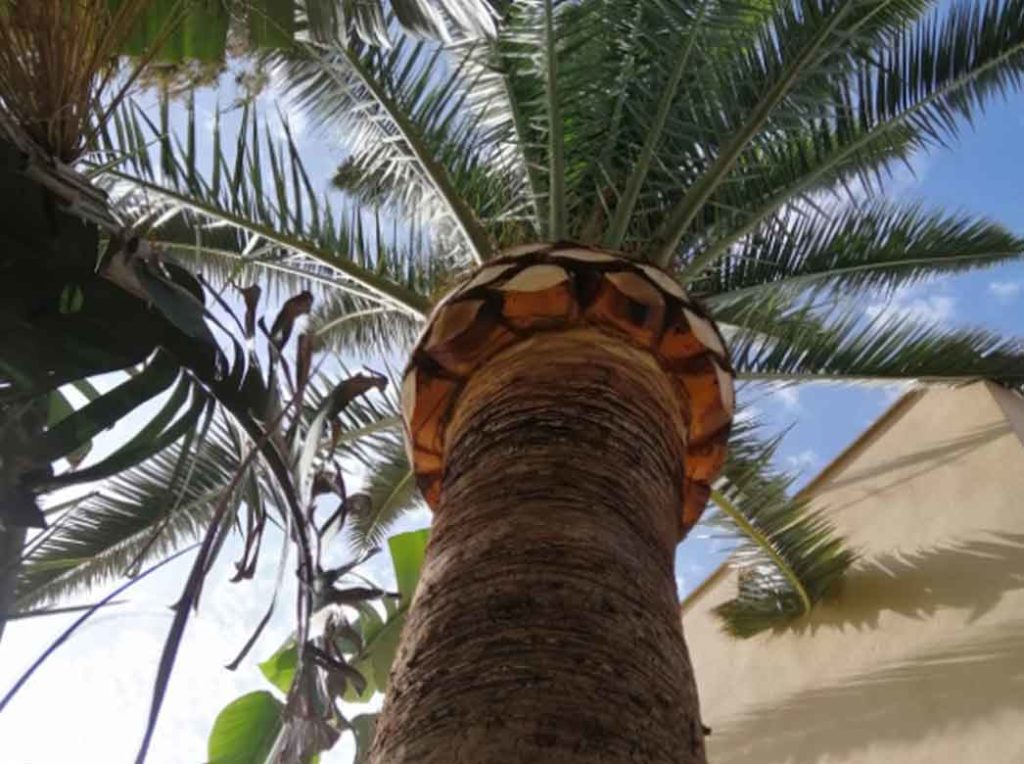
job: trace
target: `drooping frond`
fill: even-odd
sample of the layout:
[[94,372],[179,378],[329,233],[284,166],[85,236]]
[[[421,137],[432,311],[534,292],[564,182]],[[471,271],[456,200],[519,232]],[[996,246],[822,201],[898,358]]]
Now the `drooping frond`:
[[738,571],[739,585],[737,596],[714,609],[727,631],[735,636],[747,637],[805,614],[827,594],[854,561],[855,555],[847,550],[824,515],[810,510],[806,498],[791,496],[792,479],[772,466],[779,439],[763,442],[757,438],[757,425],[747,422],[740,425],[731,440],[729,457],[722,477],[712,495],[715,510],[706,522],[712,528],[740,542],[728,561]]
[[[397,388],[392,380],[383,395],[374,399],[362,398],[351,401],[338,415],[339,426],[337,448],[340,452],[357,460],[371,472],[378,453],[388,451],[393,445],[401,443],[401,432],[402,422],[397,394]],[[320,380],[311,381],[306,400],[306,414],[309,418],[319,408],[330,393],[327,374],[323,373]]]

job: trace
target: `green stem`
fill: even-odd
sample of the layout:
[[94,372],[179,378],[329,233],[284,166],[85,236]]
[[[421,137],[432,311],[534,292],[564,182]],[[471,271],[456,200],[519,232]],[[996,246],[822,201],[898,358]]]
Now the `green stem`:
[[644,145],[627,182],[626,188],[616,207],[614,216],[604,239],[604,245],[610,249],[619,249],[623,240],[642,188],[668,120],[669,113],[688,63],[707,9],[707,2],[704,2],[692,25],[688,39],[681,49],[659,101],[654,120],[647,132]]
[[665,222],[656,234],[649,248],[650,259],[664,267],[669,265],[683,237],[704,205],[721,184],[738,161],[743,151],[765,123],[772,112],[790,91],[855,3],[848,2],[834,12],[832,17],[803,49],[784,71],[782,75],[765,93],[752,110],[745,124],[729,138],[712,164],[670,211]]
[[767,556],[789,582],[801,600],[804,613],[808,613],[812,609],[813,603],[806,589],[795,572],[777,552],[764,534],[751,524],[735,504],[726,497],[722,492],[712,489],[711,498],[720,509],[734,522],[741,532],[760,548],[763,553]]
[[564,137],[557,79],[557,54],[554,27],[553,0],[544,0],[544,25],[545,85],[548,109],[548,141],[550,170],[549,193],[550,216],[549,229],[549,238],[554,241],[565,239],[566,227],[565,160],[564,153]]

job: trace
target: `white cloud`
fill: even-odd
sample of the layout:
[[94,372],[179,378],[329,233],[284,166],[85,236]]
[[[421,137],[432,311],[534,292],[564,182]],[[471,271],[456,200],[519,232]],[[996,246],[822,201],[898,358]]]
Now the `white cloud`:
[[953,317],[956,307],[956,298],[945,294],[921,294],[916,288],[903,288],[896,291],[888,301],[872,303],[865,308],[865,315],[871,319],[897,320],[921,322],[931,324],[945,324]]
[[989,292],[994,295],[997,299],[1004,301],[1009,301],[1014,299],[1021,294],[1024,289],[1024,282],[1016,281],[994,281],[989,283],[988,288]]
[[788,456],[786,460],[791,469],[802,470],[811,469],[820,463],[820,457],[813,449],[806,449],[793,456]]
[[801,407],[799,389],[794,386],[783,386],[776,389],[773,394],[776,400],[780,402],[784,408],[790,411],[798,411]]

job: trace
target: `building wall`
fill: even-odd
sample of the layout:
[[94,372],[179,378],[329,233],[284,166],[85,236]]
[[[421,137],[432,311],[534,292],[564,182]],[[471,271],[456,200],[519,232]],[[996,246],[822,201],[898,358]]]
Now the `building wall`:
[[707,745],[711,764],[746,762],[986,762],[1024,762],[1024,400],[987,382],[956,389],[939,389],[908,395],[807,488],[814,506],[827,511],[841,533],[862,556],[837,594],[810,615],[783,630],[740,641],[723,633],[710,609],[734,595],[736,584],[733,573],[722,569],[683,604],[683,622],[699,681],[704,722],[713,729]]

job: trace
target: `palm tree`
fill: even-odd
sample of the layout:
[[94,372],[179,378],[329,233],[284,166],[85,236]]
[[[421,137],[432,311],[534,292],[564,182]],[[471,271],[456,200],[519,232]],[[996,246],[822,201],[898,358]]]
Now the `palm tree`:
[[[162,140],[157,163],[142,148],[165,130],[129,108],[106,139],[119,164],[96,166],[100,174],[163,202],[167,214],[149,239],[170,252],[224,262],[224,276],[253,265],[335,295],[318,328],[349,347],[394,351],[422,326],[403,383],[411,465],[393,451],[379,454],[396,493],[414,477],[436,514],[431,545],[392,675],[373,755],[379,761],[633,758],[672,761],[703,761],[703,734],[693,679],[679,623],[671,561],[676,543],[697,520],[707,496],[749,539],[751,574],[722,613],[732,631],[745,635],[806,611],[851,562],[825,522],[786,498],[785,479],[766,467],[772,450],[746,424],[735,429],[726,459],[733,376],[744,382],[1020,379],[1021,348],[992,334],[863,317],[857,301],[933,275],[992,265],[1020,255],[1024,242],[992,222],[893,202],[878,195],[893,165],[954,138],[961,122],[1024,75],[1024,2],[1001,0],[936,9],[922,0],[790,0],[775,3],[530,1],[507,5],[494,38],[440,45],[398,39],[384,51],[355,41],[315,40],[277,57],[296,99],[325,125],[342,128],[350,151],[334,180],[348,195],[343,216],[316,194],[292,141],[277,147],[248,111],[228,157],[215,130],[212,161],[199,162],[192,140]],[[362,516],[362,540],[377,539],[403,503],[384,494]],[[382,217],[397,221],[393,231],[372,225]]]
[[[224,60],[230,21],[247,26],[244,45],[257,50],[291,45],[296,30],[319,37],[339,31],[372,40],[381,38],[384,14],[375,2],[344,9],[322,1],[235,3],[201,0],[155,3],[144,0],[5,0],[0,15],[0,169],[8,212],[2,232],[9,247],[0,268],[5,332],[0,352],[0,420],[7,444],[0,468],[0,635],[12,606],[45,600],[44,591],[23,581],[15,595],[15,580],[25,556],[25,528],[46,526],[37,500],[40,494],[113,475],[156,454],[157,462],[146,467],[170,479],[165,448],[177,448],[187,459],[198,427],[213,404],[202,378],[215,382],[226,359],[212,346],[205,322],[201,285],[191,275],[154,257],[139,237],[150,219],[144,210],[112,206],[107,196],[79,171],[121,99],[150,65]],[[183,511],[179,526],[156,519],[139,494],[135,519],[89,534],[122,512],[92,497],[73,506],[84,524],[73,522],[33,539],[34,552],[46,553],[49,542],[68,536],[80,552],[102,538],[122,564],[133,557],[124,535],[130,528],[144,540],[153,529],[197,528],[195,512]],[[418,33],[442,34],[450,24],[484,32],[492,28],[492,11],[480,0],[455,4],[400,0],[395,6],[400,22]],[[149,425],[98,465],[53,475],[53,463],[64,457],[73,469],[90,450],[92,437],[146,402],[170,393],[167,403]],[[79,571],[79,583],[91,581],[93,567],[109,572],[115,564],[101,555],[69,563],[67,557],[40,580],[62,579],[68,566]],[[88,378],[127,367],[140,373],[101,397]],[[76,411],[59,387],[72,383],[89,403]],[[143,549],[161,550],[164,544],[140,541]],[[118,53],[134,57],[118,66]]]

